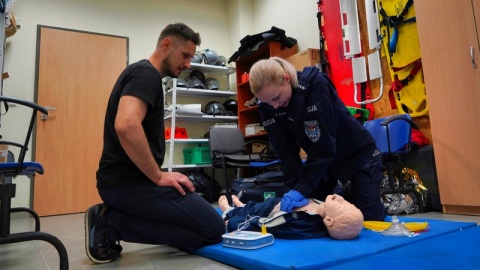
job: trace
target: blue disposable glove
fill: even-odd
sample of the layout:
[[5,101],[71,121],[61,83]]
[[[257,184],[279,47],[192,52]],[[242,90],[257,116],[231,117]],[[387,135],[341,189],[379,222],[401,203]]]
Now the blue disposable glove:
[[308,204],[309,201],[302,194],[297,191],[293,189],[286,193],[285,193],[281,201],[280,208],[281,211],[288,212],[292,212],[293,208],[300,207]]

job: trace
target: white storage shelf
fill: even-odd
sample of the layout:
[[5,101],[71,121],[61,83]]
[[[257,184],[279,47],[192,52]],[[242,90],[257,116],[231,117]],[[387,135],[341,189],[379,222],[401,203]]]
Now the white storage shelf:
[[[203,145],[208,145],[208,139],[198,138],[174,138],[174,132],[171,133],[171,138],[166,138],[167,148],[168,149],[162,169],[170,171],[175,169],[194,168],[210,167],[210,164],[183,164],[183,149]],[[165,92],[165,97],[171,100],[172,105],[177,105],[177,98],[186,97],[200,98],[204,99],[215,97],[223,99],[231,98],[236,96],[236,91],[209,90],[203,89],[197,89],[177,87],[173,87]],[[166,123],[166,128],[170,127],[174,131],[176,126],[176,122],[205,122],[210,125],[217,122],[236,122],[239,117],[235,116],[203,115],[199,116],[177,115],[174,108],[172,114],[165,116],[163,119],[171,124]],[[226,78],[226,89],[228,89],[229,83],[229,76],[235,73],[235,68],[197,64],[191,63],[191,69],[185,72],[189,73],[193,70],[201,70],[205,75],[214,76],[222,76]],[[176,79],[173,84],[176,85]]]

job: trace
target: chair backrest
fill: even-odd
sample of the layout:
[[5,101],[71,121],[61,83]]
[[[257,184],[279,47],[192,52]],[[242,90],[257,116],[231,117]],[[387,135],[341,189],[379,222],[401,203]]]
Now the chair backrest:
[[24,165],[24,159],[26,154],[33,130],[35,124],[37,112],[40,112],[46,115],[48,115],[47,109],[39,105],[32,102],[15,98],[3,96],[0,95],[0,103],[5,106],[5,115],[9,106],[8,104],[12,104],[21,105],[31,108],[31,115],[30,120],[26,134],[23,142],[10,141],[6,140],[0,141],[0,144],[6,144],[11,146],[15,146],[20,148],[20,152],[18,156],[17,162],[6,162],[9,164],[2,164],[0,172],[3,176],[10,175],[15,176],[21,174],[25,170]]
[[402,114],[389,117],[379,118],[365,122],[364,126],[371,134],[374,139],[379,150],[385,154],[399,154],[408,152],[411,139],[411,128],[416,126],[411,120],[411,116],[407,114]]
[[240,129],[232,128],[213,128],[210,130],[209,143],[210,151],[213,157],[214,155],[219,153],[224,154],[241,154],[245,153],[245,143],[244,139],[243,134]]

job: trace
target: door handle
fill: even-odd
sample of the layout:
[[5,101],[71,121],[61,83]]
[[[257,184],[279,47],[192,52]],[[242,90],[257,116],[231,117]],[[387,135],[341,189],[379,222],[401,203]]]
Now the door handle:
[[473,69],[476,69],[477,67],[477,65],[475,61],[474,50],[474,49],[471,45],[470,48],[470,55],[472,63]]
[[[48,115],[43,113],[42,112],[41,119],[43,121],[44,121],[48,119]],[[53,107],[43,107],[48,111],[53,111],[57,109]]]

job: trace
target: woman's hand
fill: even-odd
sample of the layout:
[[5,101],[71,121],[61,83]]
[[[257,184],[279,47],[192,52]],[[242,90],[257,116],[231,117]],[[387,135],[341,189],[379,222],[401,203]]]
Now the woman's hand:
[[288,212],[292,212],[293,208],[300,207],[308,204],[309,201],[302,194],[297,191],[293,189],[286,193],[285,193],[281,201],[280,208],[281,211]]

